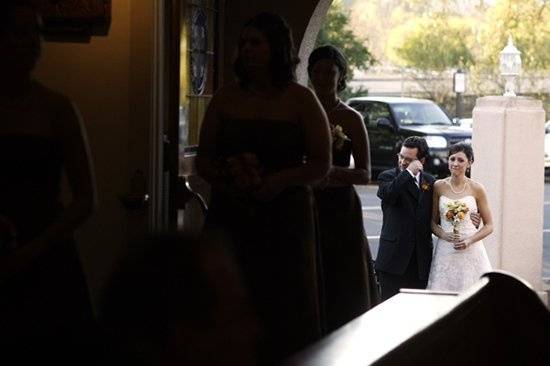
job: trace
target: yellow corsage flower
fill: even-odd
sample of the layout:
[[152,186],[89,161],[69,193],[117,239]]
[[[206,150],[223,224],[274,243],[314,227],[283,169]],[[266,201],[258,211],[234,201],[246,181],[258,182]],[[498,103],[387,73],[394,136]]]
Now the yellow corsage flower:
[[349,140],[348,136],[344,133],[342,128],[340,125],[336,124],[331,124],[331,135],[334,147],[338,150],[342,149],[343,145],[346,140]]

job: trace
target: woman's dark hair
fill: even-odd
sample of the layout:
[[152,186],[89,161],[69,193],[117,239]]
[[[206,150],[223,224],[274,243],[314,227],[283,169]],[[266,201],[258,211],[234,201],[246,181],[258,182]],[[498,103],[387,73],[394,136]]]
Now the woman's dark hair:
[[420,160],[428,155],[429,149],[429,148],[426,141],[423,137],[417,136],[408,136],[404,141],[402,145],[403,146],[409,148],[418,148],[417,157]]
[[448,157],[459,152],[463,152],[466,156],[468,160],[472,163],[474,162],[474,155],[473,150],[470,144],[464,142],[460,142],[450,146],[448,154]]
[[347,62],[342,52],[337,48],[331,45],[325,45],[315,49],[310,55],[308,59],[308,75],[311,77],[312,70],[314,66],[318,61],[326,59],[333,61],[337,67],[339,71],[339,77],[338,81],[337,90],[339,92],[343,91],[346,87],[347,69]]
[[[290,28],[284,19],[280,16],[276,14],[267,12],[262,12],[251,18],[244,24],[243,29],[247,27],[252,27],[258,30],[265,36],[270,48],[270,70],[273,85],[280,88],[286,86],[290,82],[296,80],[295,70],[296,66],[299,62],[299,58],[295,56],[294,44]],[[238,54],[233,66],[234,71],[238,80],[241,84],[246,86],[250,80],[250,78],[241,59],[240,50],[240,44]]]

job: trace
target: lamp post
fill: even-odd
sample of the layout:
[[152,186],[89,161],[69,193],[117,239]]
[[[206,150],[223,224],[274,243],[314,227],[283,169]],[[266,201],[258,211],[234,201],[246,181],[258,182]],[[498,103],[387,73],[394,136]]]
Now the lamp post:
[[522,64],[521,59],[521,52],[515,47],[511,34],[508,39],[508,43],[500,53],[500,72],[505,81],[505,89],[504,96],[516,96],[515,90],[516,88],[516,80],[520,73]]
[[462,115],[462,110],[461,95],[465,92],[466,86],[466,80],[465,73],[461,69],[457,69],[453,76],[453,89],[456,94],[456,106],[455,104],[456,112],[456,117],[461,119]]

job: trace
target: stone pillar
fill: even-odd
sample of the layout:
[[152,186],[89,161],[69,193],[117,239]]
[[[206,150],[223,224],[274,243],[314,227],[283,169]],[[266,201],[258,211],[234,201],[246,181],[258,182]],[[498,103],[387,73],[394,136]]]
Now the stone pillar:
[[505,270],[514,273],[530,283],[535,290],[542,291],[543,208],[544,190],[544,127],[545,115],[541,101],[524,97],[487,96],[477,99],[473,114],[473,145],[475,160],[472,169],[472,178],[482,183],[486,189],[494,223],[494,233],[484,240],[493,268]]

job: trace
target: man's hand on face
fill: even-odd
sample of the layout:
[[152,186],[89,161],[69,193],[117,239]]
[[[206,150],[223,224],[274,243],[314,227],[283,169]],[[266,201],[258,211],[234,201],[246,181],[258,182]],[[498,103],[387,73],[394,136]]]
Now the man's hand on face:
[[418,160],[414,160],[408,165],[407,169],[411,171],[415,177],[419,172],[421,172],[423,169],[423,164]]

